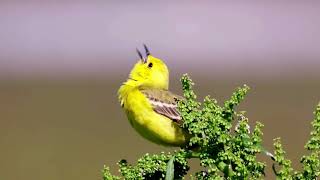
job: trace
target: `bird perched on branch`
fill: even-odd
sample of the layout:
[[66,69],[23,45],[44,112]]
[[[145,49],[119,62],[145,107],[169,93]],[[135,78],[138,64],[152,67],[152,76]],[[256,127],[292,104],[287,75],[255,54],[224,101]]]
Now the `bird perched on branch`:
[[169,71],[165,63],[161,60],[151,55],[146,45],[143,45],[147,56],[143,56],[141,52],[137,49],[140,60],[136,63],[131,71],[128,79],[123,84],[118,91],[119,101],[125,112],[132,127],[143,137],[157,144],[168,146],[185,146],[188,142],[190,136],[185,130],[181,128],[182,120],[179,112],[177,108],[177,100],[183,98],[168,91],[169,81]]

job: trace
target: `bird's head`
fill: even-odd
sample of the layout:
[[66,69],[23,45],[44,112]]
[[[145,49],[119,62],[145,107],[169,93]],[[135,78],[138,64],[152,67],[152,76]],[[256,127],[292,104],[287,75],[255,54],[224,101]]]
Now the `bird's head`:
[[138,56],[139,54],[140,59],[134,66],[129,76],[129,81],[131,81],[136,84],[140,87],[145,88],[152,88],[163,89],[167,90],[168,89],[169,81],[169,72],[167,67],[165,63],[161,60],[151,55],[146,45],[144,45],[144,46],[146,54],[145,58],[137,48],[137,50]]

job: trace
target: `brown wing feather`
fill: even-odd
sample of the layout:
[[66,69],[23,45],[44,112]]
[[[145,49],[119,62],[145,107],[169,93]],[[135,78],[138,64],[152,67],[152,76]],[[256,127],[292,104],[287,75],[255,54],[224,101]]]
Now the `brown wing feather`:
[[177,108],[177,102],[175,102],[179,99],[182,99],[182,97],[174,94],[168,91],[163,90],[151,89],[153,90],[147,89],[149,90],[141,90],[142,93],[146,96],[150,103],[153,107],[154,111],[162,115],[167,117],[172,120],[180,124],[182,119],[180,114]]

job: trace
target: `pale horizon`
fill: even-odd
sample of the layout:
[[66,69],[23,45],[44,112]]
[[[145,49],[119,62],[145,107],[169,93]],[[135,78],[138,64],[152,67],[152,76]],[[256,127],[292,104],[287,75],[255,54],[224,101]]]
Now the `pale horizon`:
[[77,2],[59,1],[55,2],[49,1],[25,3],[18,1],[0,2],[0,22],[2,27],[0,31],[0,76],[5,77],[45,77],[100,76],[119,75],[123,71],[128,71],[137,60],[136,47],[142,49],[142,43],[146,43],[154,55],[165,60],[170,68],[180,73],[194,71],[209,76],[232,74],[239,77],[244,73],[250,76],[272,77],[277,76],[306,75],[319,77],[320,61],[320,23],[318,19],[320,15],[320,4],[314,1],[308,3],[294,2],[290,3],[276,2],[232,3],[228,2],[212,3],[208,1],[200,3],[188,2],[182,4],[165,2],[131,3],[121,3],[114,1]]

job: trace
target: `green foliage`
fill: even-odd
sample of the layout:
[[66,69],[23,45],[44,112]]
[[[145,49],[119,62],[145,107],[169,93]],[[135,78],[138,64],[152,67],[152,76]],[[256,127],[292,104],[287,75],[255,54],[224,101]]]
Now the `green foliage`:
[[[290,160],[285,159],[285,153],[279,139],[275,139],[275,156],[273,157],[270,153],[266,152],[262,146],[262,124],[257,122],[252,132],[244,112],[237,112],[235,109],[244,98],[250,88],[245,85],[234,92],[229,100],[226,101],[223,106],[219,106],[217,101],[209,96],[204,99],[203,103],[198,102],[196,95],[192,88],[194,84],[188,76],[184,75],[181,79],[185,100],[178,102],[178,107],[183,120],[182,128],[186,129],[192,136],[188,145],[173,153],[161,153],[157,155],[153,155],[147,154],[140,158],[135,165],[131,165],[125,160],[120,160],[119,164],[121,176],[125,179],[183,179],[188,172],[189,168],[187,160],[193,158],[198,158],[203,169],[190,177],[193,179],[205,180],[210,179],[262,179],[264,176],[264,171],[266,164],[257,160],[257,154],[263,152],[272,157],[275,162],[273,166],[274,171],[278,179],[315,179],[320,173],[320,162],[319,158],[320,138],[320,103],[315,113],[316,117],[312,123],[314,129],[311,133],[311,138],[305,146],[311,152],[309,156],[302,156],[301,161],[303,167],[303,171],[299,172],[292,169]],[[106,166],[103,171],[104,180],[119,179],[121,178],[110,174],[109,170]]]
[[165,177],[165,180],[173,180],[174,178],[174,155],[169,161],[167,164],[167,169]]
[[275,164],[273,164],[273,169],[278,179],[292,179],[292,177],[291,175],[293,170],[291,166],[291,161],[286,159],[285,158],[285,152],[282,147],[280,140],[280,138],[276,138],[275,140],[274,138],[274,144],[275,148],[274,155],[275,163],[276,161],[281,168],[278,172],[276,169]]
[[[167,163],[171,160],[173,161],[173,165],[170,166],[174,168],[174,179],[178,179],[183,177],[189,169],[187,162],[187,152],[182,149],[178,151],[175,151],[173,155],[169,153],[165,154],[163,152],[157,155],[146,154],[141,158],[140,158],[135,166],[128,164],[126,160],[121,160],[118,164],[120,168],[120,172],[122,176],[126,179],[151,179],[149,180],[158,179],[165,179],[167,171]],[[110,176],[109,169],[105,168],[103,172],[104,174],[104,180],[109,179],[107,180],[114,179],[120,179],[120,177]]]
[[[246,85],[236,90],[231,97],[231,99],[225,102],[223,107],[219,106],[216,100],[207,96],[202,105],[196,101],[196,96],[192,89],[193,84],[190,78],[186,75],[182,77],[183,92],[186,99],[187,100],[179,102],[179,110],[184,120],[183,128],[187,129],[193,136],[190,140],[189,147],[197,146],[199,150],[199,157],[201,166],[205,167],[206,173],[201,172],[196,174],[196,179],[213,179],[211,178],[221,179],[225,178],[230,179],[256,179],[262,177],[264,172],[265,164],[256,160],[256,155],[257,153],[261,152],[261,138],[262,134],[261,130],[262,124],[260,123],[257,124],[253,133],[250,132],[248,121],[244,114],[235,112],[235,108],[244,98],[249,89]],[[239,121],[236,129],[232,129],[232,124],[235,119]]]
[[275,144],[274,142],[275,150],[275,161],[280,168],[280,170],[276,170],[275,163],[273,166],[274,171],[278,179],[300,179],[307,180],[316,179],[320,174],[320,103],[319,103],[314,113],[315,117],[311,124],[313,128],[310,134],[311,135],[310,140],[306,143],[305,147],[310,153],[309,155],[305,155],[301,158],[300,162],[302,165],[302,171],[293,171],[290,160],[285,159],[285,152],[282,147],[279,138],[275,139]]
[[121,177],[114,176],[111,174],[108,167],[104,166],[104,168],[102,172],[103,172],[103,180],[119,180],[120,178]]

